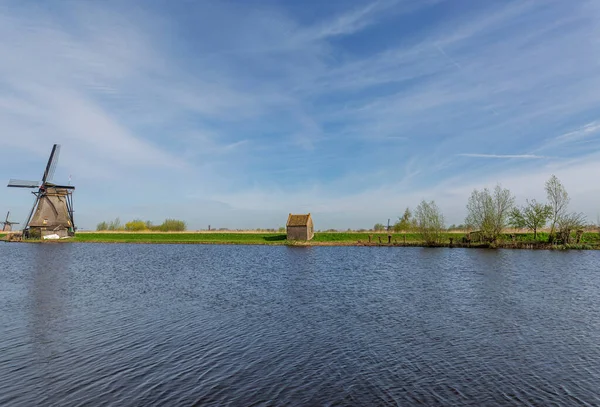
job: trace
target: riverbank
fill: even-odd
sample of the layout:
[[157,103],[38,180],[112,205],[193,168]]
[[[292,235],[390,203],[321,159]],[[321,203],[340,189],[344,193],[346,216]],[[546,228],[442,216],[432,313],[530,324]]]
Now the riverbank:
[[[418,233],[394,233],[389,235],[385,233],[353,232],[317,232],[311,241],[288,241],[284,233],[220,232],[186,232],[166,233],[154,232],[150,233],[120,232],[105,233],[99,232],[79,232],[72,241],[90,243],[141,243],[184,244],[240,244],[263,245],[320,246],[427,246]],[[535,241],[531,233],[508,234],[502,235],[498,242],[492,245],[481,242],[463,242],[464,233],[457,233],[449,232],[443,234],[441,242],[434,246],[443,247],[462,247],[532,249],[600,249],[600,233],[585,233],[578,244],[566,245],[552,245],[547,243],[547,236],[542,235]]]
[[[107,243],[169,244],[219,244],[242,245],[277,245],[300,246],[377,246],[400,247],[446,247],[519,249],[558,250],[565,249],[596,250],[600,249],[600,233],[584,233],[579,243],[568,245],[547,244],[547,237],[543,234],[534,241],[532,233],[503,234],[497,243],[493,244],[481,242],[464,242],[464,233],[448,232],[443,234],[440,243],[433,245],[427,245],[417,233],[394,233],[389,235],[385,233],[363,232],[317,232],[311,241],[288,241],[284,233],[270,233],[243,231],[239,232],[204,232],[79,232],[71,239],[52,242]],[[0,239],[5,240],[6,235],[0,234]]]

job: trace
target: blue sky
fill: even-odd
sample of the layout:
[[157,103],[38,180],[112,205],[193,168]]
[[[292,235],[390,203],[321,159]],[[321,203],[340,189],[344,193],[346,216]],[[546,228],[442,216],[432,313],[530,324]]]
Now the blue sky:
[[[421,199],[435,199],[451,224],[464,221],[466,201],[473,188],[492,187],[498,182],[514,192],[519,203],[528,198],[544,199],[543,181],[556,173],[572,197],[571,210],[584,212],[592,222],[600,211],[600,87],[600,3],[593,1],[338,0],[334,1],[168,1],[44,2],[0,0],[0,172],[3,178],[39,179],[53,142],[63,144],[55,181],[66,181],[70,175],[77,188],[75,199],[78,226],[92,229],[97,222],[119,216],[124,220],[137,217],[158,222],[169,216],[186,220],[192,229],[211,227],[246,228],[283,226],[289,212],[312,212],[318,229],[367,227],[399,217],[406,206],[415,207]],[[26,191],[0,187],[0,207],[22,222],[33,199]]]

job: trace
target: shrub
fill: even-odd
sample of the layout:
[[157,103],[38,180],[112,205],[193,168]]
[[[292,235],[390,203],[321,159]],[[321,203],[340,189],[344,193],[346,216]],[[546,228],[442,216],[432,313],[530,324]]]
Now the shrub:
[[441,242],[442,236],[442,232],[444,228],[444,217],[440,210],[434,201],[429,202],[423,201],[417,206],[415,213],[415,218],[417,222],[417,227],[420,234],[425,243],[429,245],[438,244]]
[[137,219],[136,219],[129,222],[127,222],[125,226],[125,230],[134,232],[148,230],[147,223],[141,220]]
[[186,229],[186,224],[184,221],[173,219],[167,219],[158,227],[160,231],[166,232],[175,231],[185,231]]

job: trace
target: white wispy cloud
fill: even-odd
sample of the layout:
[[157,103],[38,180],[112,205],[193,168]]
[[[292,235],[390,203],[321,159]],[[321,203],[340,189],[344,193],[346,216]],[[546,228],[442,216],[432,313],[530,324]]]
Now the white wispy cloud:
[[342,14],[335,17],[328,21],[321,23],[316,26],[304,31],[300,37],[315,40],[344,35],[352,34],[357,32],[374,23],[376,17],[398,3],[396,0],[380,0],[369,3],[360,8]]
[[588,123],[581,127],[573,131],[568,132],[557,137],[555,140],[562,142],[566,142],[573,141],[588,137],[597,134],[600,130],[600,122],[596,121]]
[[[377,222],[424,198],[437,200],[458,219],[470,188],[500,181],[519,187],[516,180],[526,183],[523,194],[554,170],[576,195],[584,191],[593,199],[600,199],[600,192],[577,180],[576,172],[597,170],[590,157],[600,148],[594,141],[600,125],[594,114],[600,107],[600,43],[596,42],[600,12],[593,0],[567,4],[561,0],[485,3],[451,12],[435,23],[423,19],[423,29],[408,30],[415,21],[436,6],[437,1],[383,0],[336,4],[320,15],[318,7],[307,22],[282,6],[191,2],[180,6],[185,12],[111,4],[74,3],[48,11],[26,5],[0,8],[0,146],[15,153],[0,161],[0,170],[11,170],[17,162],[26,171],[46,155],[52,142],[63,142],[62,169],[107,196],[117,191],[127,205],[161,215],[172,198],[206,203],[208,210],[176,208],[203,225],[216,213],[232,227],[251,218],[257,227],[271,217],[266,211],[286,214],[295,208],[321,212],[337,222]],[[102,206],[83,191],[79,202],[91,209],[87,219],[102,218]],[[156,185],[162,188],[153,210],[144,206]],[[463,151],[496,152],[529,152],[525,154],[467,153]],[[11,203],[13,198],[0,189],[1,200]],[[474,175],[470,158],[480,158]],[[509,170],[501,159],[514,159]],[[521,179],[511,171],[530,174]]]

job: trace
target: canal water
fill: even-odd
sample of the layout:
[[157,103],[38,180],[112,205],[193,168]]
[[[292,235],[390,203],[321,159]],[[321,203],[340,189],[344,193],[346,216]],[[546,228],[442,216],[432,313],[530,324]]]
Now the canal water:
[[96,406],[205,405],[210,406],[421,405],[492,406],[496,405],[581,406],[600,405],[600,252],[348,247],[289,247],[204,245],[0,244],[0,406]]

